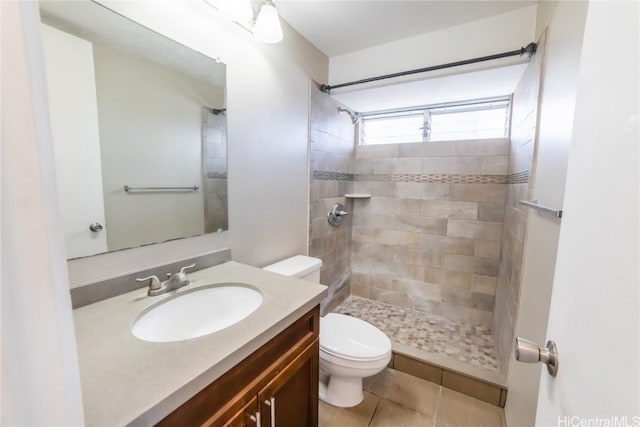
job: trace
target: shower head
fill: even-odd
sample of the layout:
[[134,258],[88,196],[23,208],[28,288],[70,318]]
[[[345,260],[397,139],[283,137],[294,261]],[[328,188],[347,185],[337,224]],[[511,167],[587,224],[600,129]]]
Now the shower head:
[[351,120],[354,125],[358,123],[359,122],[361,117],[360,113],[354,112],[342,107],[338,107],[338,111],[341,113],[344,112],[348,114],[351,118]]

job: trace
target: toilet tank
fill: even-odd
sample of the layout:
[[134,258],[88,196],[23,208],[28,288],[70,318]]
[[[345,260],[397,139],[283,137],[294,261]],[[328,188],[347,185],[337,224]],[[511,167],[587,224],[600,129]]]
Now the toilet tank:
[[287,276],[293,276],[305,280],[311,281],[316,283],[320,283],[320,270],[322,266],[322,260],[313,257],[298,255],[293,257],[285,259],[276,263],[264,267],[265,270],[281,274]]

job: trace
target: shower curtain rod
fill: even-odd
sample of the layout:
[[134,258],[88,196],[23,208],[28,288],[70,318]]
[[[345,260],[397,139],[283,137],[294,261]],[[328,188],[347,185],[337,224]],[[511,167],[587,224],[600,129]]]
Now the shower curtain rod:
[[432,71],[454,67],[492,60],[514,56],[526,56],[530,58],[536,53],[537,44],[532,42],[525,47],[515,50],[507,52],[475,58],[454,62],[401,72],[368,78],[350,82],[334,85],[321,85],[321,91],[330,94],[331,90],[339,88],[372,82],[392,78]]

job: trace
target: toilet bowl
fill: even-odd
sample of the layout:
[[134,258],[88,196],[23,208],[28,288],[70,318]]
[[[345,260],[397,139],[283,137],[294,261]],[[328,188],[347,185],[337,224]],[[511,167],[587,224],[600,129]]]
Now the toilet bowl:
[[[350,407],[358,405],[364,398],[362,387],[363,378],[375,375],[384,369],[391,359],[391,341],[382,331],[369,323],[357,318],[342,314],[330,313],[320,319],[320,373],[319,396],[324,402],[340,407]],[[319,283],[319,272],[323,262],[316,258],[299,255],[268,266],[263,269],[273,272]]]
[[369,323],[357,318],[342,314],[330,313],[320,319],[320,387],[319,391],[320,399],[332,405],[342,407],[350,407],[358,405],[364,398],[362,387],[363,379],[376,374],[383,370],[388,364],[391,358],[391,343],[388,337],[381,331]]

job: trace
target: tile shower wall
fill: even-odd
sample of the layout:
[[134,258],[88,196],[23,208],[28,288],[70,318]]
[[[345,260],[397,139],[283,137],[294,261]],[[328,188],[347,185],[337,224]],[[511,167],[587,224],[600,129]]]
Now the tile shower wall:
[[333,203],[342,203],[347,211],[351,211],[351,201],[345,198],[345,194],[351,192],[353,187],[352,176],[349,172],[349,164],[353,161],[354,151],[354,127],[348,115],[338,113],[339,104],[313,84],[311,96],[310,123],[311,140],[310,159],[310,200],[309,255],[323,259],[323,264],[320,276],[320,282],[329,287],[329,295],[321,304],[322,315],[331,310],[349,296],[351,228],[351,216],[344,217],[340,227],[332,227],[327,220],[327,214]]
[[491,325],[499,263],[508,160],[509,142],[507,138],[489,140],[456,141],[368,146],[357,146],[352,169],[355,193],[372,193],[371,199],[353,201],[352,268],[351,293],[358,296],[485,326]]
[[203,109],[203,148],[202,152],[203,168],[204,215],[205,234],[228,229],[227,207],[228,203],[227,178],[227,144],[226,113],[222,112],[216,114],[208,109]]
[[538,44],[537,53],[531,60],[513,96],[512,107],[512,120],[507,192],[504,221],[501,244],[501,262],[499,267],[492,329],[496,338],[496,347],[500,368],[505,374],[512,352],[518,302],[519,302],[524,245],[527,228],[528,209],[518,203],[522,200],[529,199],[532,193],[529,177],[535,153],[535,144],[538,98],[544,43],[543,38]]

